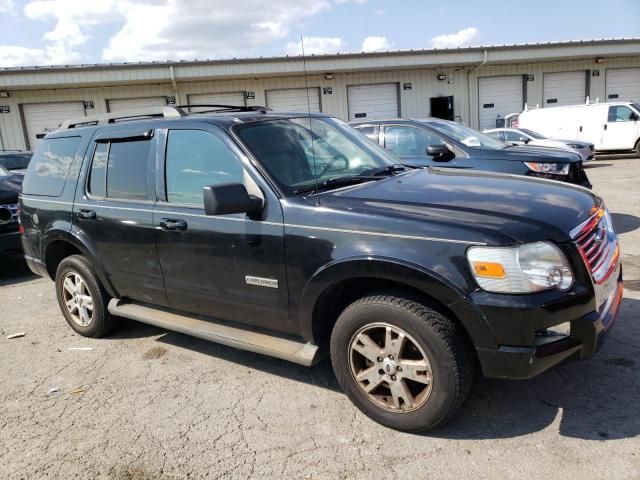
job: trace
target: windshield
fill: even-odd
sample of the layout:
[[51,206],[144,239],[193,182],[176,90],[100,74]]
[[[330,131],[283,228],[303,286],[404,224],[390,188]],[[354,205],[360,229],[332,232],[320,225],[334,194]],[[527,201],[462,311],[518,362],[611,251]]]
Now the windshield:
[[19,154],[15,155],[0,155],[0,166],[8,170],[18,170],[27,168],[32,155],[30,154]]
[[382,148],[376,145],[356,130],[339,120],[331,118],[306,118],[279,119],[234,126],[234,132],[286,193],[291,194],[328,180],[340,177],[365,176],[400,163],[398,159]]
[[478,147],[496,150],[505,149],[508,145],[501,141],[480,132],[454,122],[439,122],[429,122],[428,126],[436,130],[469,147]]
[[632,105],[637,112],[640,113],[640,103],[632,103]]
[[521,131],[533,138],[536,139],[540,140],[548,138],[541,134],[528,129],[525,129],[523,128],[519,130]]

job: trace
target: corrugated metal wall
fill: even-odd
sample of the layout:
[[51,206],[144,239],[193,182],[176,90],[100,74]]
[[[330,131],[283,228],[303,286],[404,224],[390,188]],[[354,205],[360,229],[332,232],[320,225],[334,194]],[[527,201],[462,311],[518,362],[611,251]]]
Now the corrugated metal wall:
[[[478,126],[478,77],[504,75],[533,75],[533,80],[527,83],[527,104],[532,107],[542,103],[544,73],[583,70],[599,70],[599,76],[590,76],[591,101],[605,101],[605,81],[607,68],[640,67],[640,57],[634,57],[606,58],[603,63],[596,63],[594,59],[556,62],[543,61],[535,63],[491,65],[491,56],[488,64],[472,72],[471,67],[445,68],[421,68],[385,70],[384,64],[376,71],[345,73],[333,73],[333,78],[327,80],[324,75],[310,74],[307,80],[309,87],[320,87],[322,112],[344,119],[348,118],[347,85],[382,83],[399,83],[400,114],[404,117],[424,117],[430,114],[429,98],[453,95],[456,118],[474,127]],[[75,101],[93,101],[94,107],[88,114],[106,112],[107,99],[158,96],[175,96],[177,103],[186,104],[188,94],[240,91],[253,92],[256,98],[247,100],[248,105],[266,105],[265,90],[305,87],[305,78],[299,75],[274,77],[273,65],[264,63],[264,78],[241,78],[233,80],[181,81],[182,74],[176,76],[177,92],[169,79],[166,66],[140,69],[139,83],[128,85],[62,88],[42,90],[12,90],[4,85],[0,75],[0,90],[9,89],[10,98],[0,98],[0,105],[8,105],[11,113],[0,113],[0,134],[5,148],[25,148],[25,136],[20,105],[29,103]],[[105,75],[113,81],[118,81],[118,71],[100,72],[88,69],[73,72],[84,81],[105,81]],[[22,72],[20,77],[27,86],[29,79],[46,75],[52,76],[47,82],[55,82],[57,72]],[[183,66],[181,72],[189,70],[188,78],[196,74],[199,66]],[[364,60],[353,59],[354,69]],[[323,87],[331,87],[331,94],[323,93]],[[447,75],[445,80],[437,80],[439,74]],[[70,72],[66,72],[65,82]]]

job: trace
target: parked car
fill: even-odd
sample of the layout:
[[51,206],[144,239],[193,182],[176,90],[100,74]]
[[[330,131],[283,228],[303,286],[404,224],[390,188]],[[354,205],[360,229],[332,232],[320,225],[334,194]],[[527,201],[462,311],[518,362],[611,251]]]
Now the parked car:
[[351,124],[375,142],[391,151],[405,163],[414,166],[434,166],[464,169],[473,169],[538,177],[563,181],[591,188],[590,183],[582,165],[581,157],[573,152],[537,146],[513,146],[470,128],[454,122],[435,118],[426,119],[403,119],[362,122],[352,122]]
[[566,150],[573,151],[581,156],[583,164],[584,164],[594,159],[594,147],[593,143],[579,141],[577,140],[566,140],[550,138],[531,130],[520,128],[498,128],[483,131],[488,135],[511,145],[531,145],[562,149]]
[[24,251],[31,270],[54,280],[59,307],[71,328],[84,337],[100,337],[115,327],[115,317],[123,317],[310,366],[328,352],[339,383],[356,406],[376,421],[399,430],[420,431],[442,424],[452,417],[468,396],[476,370],[494,378],[530,378],[566,360],[593,357],[616,315],[623,291],[618,241],[603,201],[590,191],[564,183],[467,169],[412,169],[341,121],[319,114],[284,114],[244,107],[229,108],[219,113],[186,113],[178,107],[169,107],[131,122],[115,113],[66,122],[60,131],[48,134],[38,147],[25,178],[20,203]]
[[32,152],[15,150],[16,151],[0,151],[0,166],[13,173],[17,173],[24,174],[28,166],[30,160],[32,156]]
[[16,253],[20,252],[21,247],[18,218],[18,197],[20,192],[23,176],[9,172],[0,166],[0,256]]
[[627,152],[635,151],[640,157],[640,103],[622,102],[590,104],[526,110],[519,115],[518,122],[519,128],[524,128],[536,131],[546,136],[584,141],[593,143],[596,151]]

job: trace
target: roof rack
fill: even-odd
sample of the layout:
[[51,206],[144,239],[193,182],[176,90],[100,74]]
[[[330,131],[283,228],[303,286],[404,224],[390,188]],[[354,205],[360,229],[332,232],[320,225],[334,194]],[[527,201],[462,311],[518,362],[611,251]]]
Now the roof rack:
[[195,104],[193,105],[170,105],[158,108],[156,107],[143,108],[133,113],[124,114],[120,113],[107,113],[88,116],[67,120],[59,126],[63,130],[88,126],[102,125],[124,121],[128,121],[143,120],[153,118],[181,118],[189,115],[183,108],[211,108],[211,110],[201,111],[192,113],[215,113],[238,112],[248,112],[253,111],[265,113],[271,109],[261,106],[240,106],[216,104]]

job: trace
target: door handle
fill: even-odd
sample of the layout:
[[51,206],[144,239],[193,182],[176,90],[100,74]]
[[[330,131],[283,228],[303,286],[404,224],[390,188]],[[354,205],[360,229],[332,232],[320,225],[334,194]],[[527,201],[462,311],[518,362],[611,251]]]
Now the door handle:
[[604,130],[607,130],[607,124],[606,124],[604,125],[603,126]]
[[187,222],[180,219],[176,219],[162,218],[159,223],[161,229],[169,231],[183,231],[187,230]]
[[93,210],[82,209],[77,212],[79,218],[84,219],[95,219],[96,217],[96,212]]

